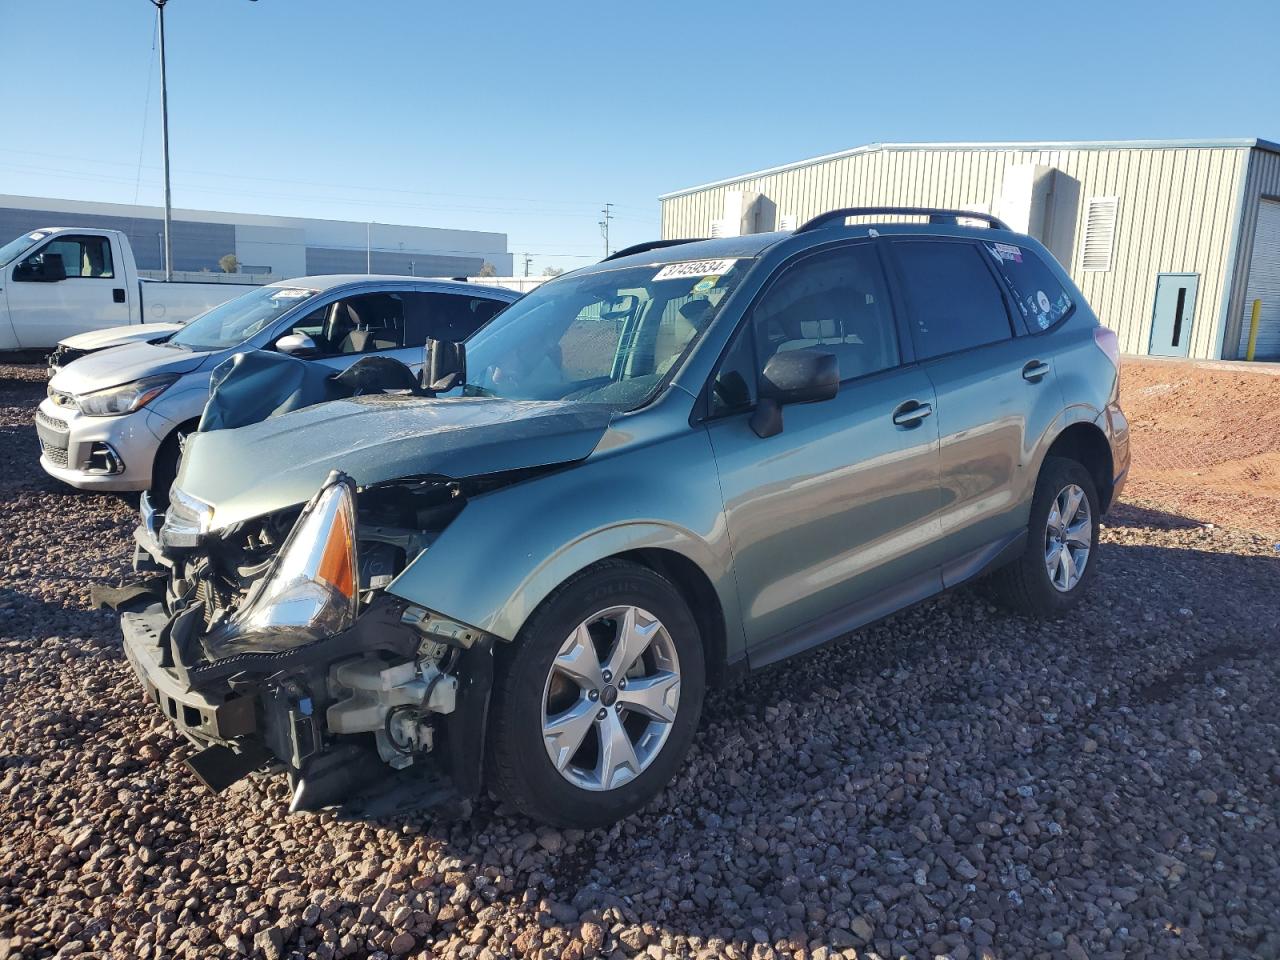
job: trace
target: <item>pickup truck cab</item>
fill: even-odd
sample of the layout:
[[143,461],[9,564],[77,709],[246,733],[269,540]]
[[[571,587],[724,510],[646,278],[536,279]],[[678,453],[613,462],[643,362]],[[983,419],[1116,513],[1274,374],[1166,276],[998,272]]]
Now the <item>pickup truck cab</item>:
[[151,490],[157,499],[164,502],[177,465],[181,437],[195,428],[208,400],[212,370],[233,354],[270,349],[341,371],[365,355],[388,355],[420,371],[426,339],[463,340],[521,295],[514,291],[455,282],[387,276],[340,275],[301,278],[260,286],[210,310],[157,343],[138,342],[99,351],[69,363],[53,376],[35,419],[41,450],[40,465],[48,474],[80,489],[119,491]]
[[257,286],[253,284],[168,282],[140,279],[128,238],[122,231],[78,227],[51,227],[31,231],[0,247],[0,351],[32,351],[53,349],[64,338],[112,327],[162,322],[178,324]]

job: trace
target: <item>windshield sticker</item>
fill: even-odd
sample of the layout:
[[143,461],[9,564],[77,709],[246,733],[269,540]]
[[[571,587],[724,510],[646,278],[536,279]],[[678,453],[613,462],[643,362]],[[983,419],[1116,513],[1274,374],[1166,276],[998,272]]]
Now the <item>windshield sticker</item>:
[[47,235],[41,232],[33,232],[28,235],[28,239],[37,242],[43,239]]
[[1014,245],[1003,243],[996,243],[987,246],[989,251],[997,260],[1005,261],[1006,260],[1018,263],[1022,263],[1022,254],[1020,248]]
[[305,298],[313,295],[314,291],[298,288],[286,288],[272,295],[272,299],[276,300],[295,299]]
[[1049,314],[1052,309],[1052,305],[1047,294],[1042,290],[1038,290],[1036,296],[1037,302],[1042,313]]
[[737,258],[728,259],[700,260],[668,264],[662,267],[653,278],[656,281],[677,278],[691,278],[698,277],[705,278],[713,276],[717,278],[730,270],[735,263]]
[[709,291],[714,288],[720,279],[720,275],[712,275],[699,280],[692,289],[693,294],[703,293]]

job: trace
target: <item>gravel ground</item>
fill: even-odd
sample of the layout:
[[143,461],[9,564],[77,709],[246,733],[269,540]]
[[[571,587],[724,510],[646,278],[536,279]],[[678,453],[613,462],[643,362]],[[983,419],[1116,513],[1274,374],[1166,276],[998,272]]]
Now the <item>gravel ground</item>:
[[75,495],[42,478],[29,414],[44,386],[36,368],[0,370],[0,956],[221,957],[713,957],[1157,958],[1280,956],[1280,658],[1280,564],[1271,538],[1199,524],[1158,510],[1122,504],[1106,522],[1097,590],[1070,620],[1038,624],[990,607],[979,590],[961,590],[890,619],[858,637],[710,696],[693,754],[677,781],[646,811],[605,832],[549,831],[484,801],[465,819],[342,823],[329,815],[287,816],[283,782],[252,779],[213,799],[178,762],[187,749],[139,698],[110,616],[86,611],[89,585],[124,573],[135,506],[125,497]]

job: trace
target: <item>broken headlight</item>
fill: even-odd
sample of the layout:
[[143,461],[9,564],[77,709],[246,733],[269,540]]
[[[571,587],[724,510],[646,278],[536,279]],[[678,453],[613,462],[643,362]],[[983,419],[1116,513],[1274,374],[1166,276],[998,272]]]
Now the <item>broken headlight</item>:
[[341,632],[353,624],[358,606],[356,543],[356,520],[354,483],[345,475],[335,474],[303,511],[269,570],[255,586],[224,628],[209,638],[210,653],[220,657],[240,652],[274,652],[295,647]]

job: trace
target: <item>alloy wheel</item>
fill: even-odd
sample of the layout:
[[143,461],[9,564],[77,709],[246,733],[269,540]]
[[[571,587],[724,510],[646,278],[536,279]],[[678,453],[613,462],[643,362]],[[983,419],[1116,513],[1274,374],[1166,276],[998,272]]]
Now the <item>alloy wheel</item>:
[[1045,565],[1050,581],[1056,590],[1066,593],[1073,589],[1083,576],[1092,548],[1092,517],[1089,501],[1083,489],[1078,484],[1068,484],[1055,497],[1048,516],[1045,537]]
[[613,790],[637,778],[659,755],[671,731],[679,703],[681,678],[678,655],[670,634],[658,618],[637,606],[616,606],[601,611],[584,620],[565,640],[553,661],[545,683],[542,704],[542,738],[553,767],[567,780],[582,789],[597,791]]

